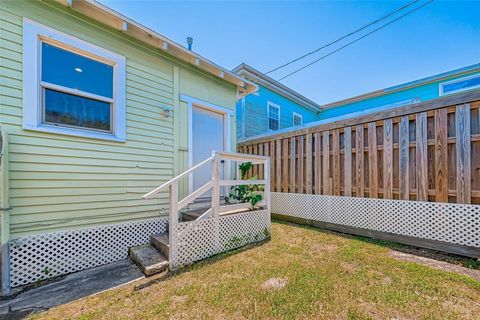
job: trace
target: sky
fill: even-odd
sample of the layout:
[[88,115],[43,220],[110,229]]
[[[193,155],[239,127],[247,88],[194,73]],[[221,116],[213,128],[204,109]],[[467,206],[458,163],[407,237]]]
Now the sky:
[[[193,51],[230,70],[244,62],[261,71],[265,72],[334,40],[410,2],[406,1],[193,1],[101,0],[100,2],[148,27],[181,44],[186,45],[186,37],[194,37]],[[446,1],[436,0],[423,8],[304,70],[282,81],[282,83],[320,104],[332,102],[480,62],[480,1]],[[277,79],[348,42],[344,41],[336,46],[327,48],[300,62],[269,75]],[[409,7],[406,11],[427,1],[422,0],[417,4]]]

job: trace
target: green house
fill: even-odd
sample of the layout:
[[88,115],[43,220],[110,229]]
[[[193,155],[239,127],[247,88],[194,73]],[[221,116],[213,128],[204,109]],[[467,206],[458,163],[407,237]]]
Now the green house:
[[[257,86],[148,28],[93,1],[61,0],[57,1],[0,1],[0,72],[1,76],[0,103],[1,148],[0,193],[3,291],[50,277],[83,269],[117,260],[126,254],[129,246],[144,241],[143,235],[164,229],[168,198],[166,194],[150,200],[142,200],[142,195],[209,156],[213,150],[234,151],[236,146],[235,107],[238,99],[257,90]],[[181,194],[185,195],[202,184],[202,174],[185,178],[180,185]],[[50,262],[65,259],[61,267],[51,267]],[[67,255],[73,248],[76,252],[74,256]]]

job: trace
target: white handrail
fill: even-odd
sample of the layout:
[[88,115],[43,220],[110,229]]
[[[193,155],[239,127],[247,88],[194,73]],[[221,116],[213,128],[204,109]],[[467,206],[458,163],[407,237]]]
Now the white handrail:
[[[262,205],[266,204],[268,209],[270,206],[270,158],[266,156],[251,155],[229,152],[216,152],[214,151],[210,157],[151,191],[144,195],[142,199],[148,199],[160,192],[168,189],[169,193],[169,203],[170,207],[169,220],[171,230],[175,230],[175,227],[178,223],[178,211],[196,199],[201,195],[211,189],[212,191],[212,199],[211,208],[201,215],[198,219],[203,219],[206,217],[218,217],[222,212],[236,208],[240,209],[249,206],[246,203],[228,206],[220,206],[220,187],[225,186],[252,185],[264,185],[265,199],[259,203]],[[264,180],[247,180],[242,179],[238,180],[224,180],[220,178],[219,170],[219,166],[222,160],[237,161],[237,168],[240,163],[250,162],[253,164],[259,164],[264,166]],[[212,164],[212,179],[183,199],[179,201],[178,197],[179,181],[184,177],[208,163]],[[172,232],[169,232],[170,243],[173,243]]]
[[[268,159],[269,159],[269,157],[256,155],[246,154],[231,152],[222,152],[217,152],[218,156],[219,155],[222,160],[236,160],[246,162],[250,162],[259,161],[263,162]],[[258,164],[258,162],[255,163]]]
[[144,199],[148,199],[152,197],[154,195],[166,189],[175,182],[180,180],[182,178],[189,174],[200,167],[210,162],[214,159],[214,156],[212,156],[203,161],[196,165],[179,175],[173,178],[160,186],[149,192],[141,197]]
[[180,210],[190,203],[191,202],[196,199],[201,195],[203,194],[212,188],[213,184],[211,180],[205,184],[189,195],[180,201],[178,205],[178,210]]

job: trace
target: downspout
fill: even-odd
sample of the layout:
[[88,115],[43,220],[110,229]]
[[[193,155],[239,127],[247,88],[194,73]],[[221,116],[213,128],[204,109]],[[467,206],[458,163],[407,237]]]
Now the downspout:
[[0,272],[1,294],[3,296],[10,294],[10,261],[9,242],[10,238],[9,195],[9,176],[8,163],[9,165],[8,156],[8,137],[6,131],[0,127],[0,233]]

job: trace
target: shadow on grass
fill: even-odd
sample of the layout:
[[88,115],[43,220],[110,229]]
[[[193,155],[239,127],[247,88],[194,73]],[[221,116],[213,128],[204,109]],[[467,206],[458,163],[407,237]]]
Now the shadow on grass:
[[402,244],[395,242],[386,240],[382,240],[356,235],[329,230],[307,225],[303,225],[292,222],[286,221],[280,219],[272,218],[272,222],[280,224],[289,225],[319,232],[331,234],[345,238],[358,240],[366,243],[388,248],[392,250],[424,257],[447,262],[465,267],[467,268],[480,270],[480,260],[447,253],[430,249],[423,248]]
[[167,271],[163,274],[147,282],[140,285],[134,287],[134,291],[139,291],[163,281],[167,280],[185,272],[192,271],[215,263],[221,260],[228,258],[232,256],[255,248],[261,246],[270,241],[271,237],[267,238],[267,239],[260,241],[244,245],[244,246],[228,251],[220,253],[215,255],[193,263],[187,266],[182,267],[173,271]]

